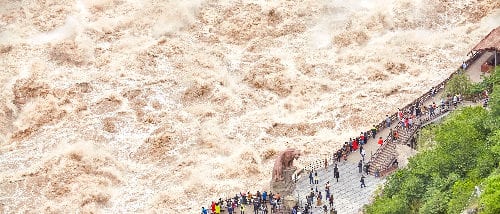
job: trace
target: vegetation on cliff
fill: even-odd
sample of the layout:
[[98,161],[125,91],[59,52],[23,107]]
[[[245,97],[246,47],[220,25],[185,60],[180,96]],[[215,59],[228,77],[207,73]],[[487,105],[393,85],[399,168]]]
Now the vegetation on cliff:
[[[411,158],[407,167],[397,171],[389,177],[381,194],[377,196],[373,203],[364,208],[366,213],[460,213],[466,209],[474,209],[481,213],[500,213],[500,170],[499,165],[500,157],[500,70],[498,67],[493,74],[480,83],[467,85],[466,90],[473,89],[478,92],[486,89],[491,91],[489,105],[487,109],[480,106],[464,108],[454,112],[441,124],[424,129],[418,142],[423,144],[418,154]],[[469,80],[459,76],[463,82]],[[460,85],[456,80],[455,86]]]

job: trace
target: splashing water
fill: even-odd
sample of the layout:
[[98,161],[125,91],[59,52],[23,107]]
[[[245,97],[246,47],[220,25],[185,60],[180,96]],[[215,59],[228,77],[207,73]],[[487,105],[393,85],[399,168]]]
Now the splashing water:
[[452,2],[389,0],[347,2],[343,1],[187,1],[47,0],[28,3],[9,1],[0,3],[0,61],[1,65],[0,122],[0,210],[7,213],[28,211],[38,212],[146,212],[154,210],[169,213],[194,213],[212,200],[242,192],[267,189],[275,154],[287,147],[295,147],[305,151],[298,164],[303,164],[332,151],[350,137],[380,121],[384,115],[409,102],[449,75],[465,58],[466,54],[481,38],[498,25],[500,2],[493,0],[480,1],[462,0]]

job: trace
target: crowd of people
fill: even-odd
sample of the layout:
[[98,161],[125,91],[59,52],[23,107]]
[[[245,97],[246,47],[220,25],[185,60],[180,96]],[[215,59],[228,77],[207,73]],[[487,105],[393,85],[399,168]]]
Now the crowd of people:
[[217,202],[213,200],[210,206],[210,211],[208,208],[202,207],[201,212],[203,214],[219,214],[224,211],[227,211],[228,214],[236,214],[238,213],[243,214],[248,213],[261,214],[274,213],[281,208],[282,201],[281,200],[281,195],[278,193],[275,194],[271,192],[263,191],[264,192],[258,191],[255,193],[249,192],[236,194],[233,198],[228,198],[224,200],[221,197]]
[[[258,191],[254,194],[249,192],[236,194],[235,197],[224,200],[220,199],[211,203],[210,210],[202,206],[202,214],[219,214],[225,209],[230,214],[237,213],[244,214],[246,209],[250,208],[254,214],[266,214],[280,209],[281,205],[281,195]],[[459,94],[442,98],[439,105],[434,102],[427,106],[422,103],[417,102],[404,110],[398,109],[397,116],[398,122],[403,130],[410,130],[414,125],[416,121],[423,117],[430,118],[443,111],[448,111],[451,107],[456,108],[459,103],[462,102],[462,96]],[[361,132],[359,136],[353,137],[344,143],[342,147],[335,152],[333,157],[334,165],[333,177],[337,183],[341,175],[336,164],[342,161],[347,161],[347,156],[359,150],[362,159],[358,163],[358,169],[361,176],[360,180],[361,188],[366,187],[363,172],[368,174],[369,170],[369,164],[365,162],[365,158],[366,152],[363,147],[368,141],[371,136],[374,140],[377,133],[381,127],[374,125],[368,132]],[[325,203],[323,203],[323,193],[319,191],[317,186],[319,182],[317,170],[310,170],[309,175],[309,180],[310,184],[315,186],[306,198],[307,202],[302,213],[311,213],[312,206],[322,207],[325,213],[338,213],[333,206],[334,197],[331,193],[330,181],[327,181],[324,188],[325,194]],[[399,135],[398,130],[391,130],[390,135],[392,140],[397,142]],[[392,118],[387,115],[384,123],[386,128],[390,128],[392,123]],[[299,214],[299,206],[294,206],[291,210],[292,214]],[[384,139],[380,136],[377,141],[380,146],[384,143]],[[436,88],[431,88],[431,96],[436,95]],[[488,96],[486,91],[485,100],[482,104],[487,106]],[[375,171],[375,177],[379,176],[380,170],[378,167]],[[325,168],[328,168],[328,159],[324,159]]]

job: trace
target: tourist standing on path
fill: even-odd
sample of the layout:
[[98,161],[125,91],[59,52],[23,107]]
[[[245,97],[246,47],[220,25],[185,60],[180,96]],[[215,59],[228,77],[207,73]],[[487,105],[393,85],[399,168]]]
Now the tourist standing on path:
[[334,207],[333,206],[333,202],[334,198],[333,195],[330,195],[329,202],[330,208]]
[[322,204],[322,194],[320,191],[317,197],[317,205],[319,208]]
[[319,180],[317,171],[315,171],[314,176],[314,182],[315,184],[319,184]]
[[378,144],[381,146],[383,143],[383,141],[382,137],[379,137]]
[[362,168],[363,164],[361,159],[358,163],[359,174],[360,173],[362,173]]
[[313,190],[311,187],[311,191],[308,197],[308,204],[312,205],[313,204],[315,195]]
[[361,153],[362,158],[363,162],[365,161],[365,157],[366,153],[364,149],[363,149]]
[[326,198],[327,200],[330,196],[330,184],[328,180],[327,183],[325,185],[325,192]]
[[244,204],[241,204],[240,207],[240,214],[244,214],[245,208]]
[[328,161],[326,157],[324,161],[325,170],[328,170]]
[[386,115],[386,121],[385,119],[386,124],[386,128],[389,128],[391,125],[391,120],[389,116],[390,115]]
[[309,178],[310,184],[313,184],[314,183],[313,178],[313,174],[312,169],[309,174]]
[[335,208],[333,208],[330,213],[331,214],[337,214],[337,212]]
[[215,207],[215,214],[220,214],[221,207],[219,206],[221,206],[218,202]]
[[371,129],[372,138],[375,139],[376,135],[377,128],[376,128],[374,124],[373,127]]
[[339,175],[339,171],[338,170],[334,172],[334,177],[338,183]]
[[356,151],[357,150],[359,145],[357,140],[355,138],[352,143],[352,147],[351,151]]
[[202,209],[201,213],[204,214],[208,214],[208,210],[206,208],[202,207]]
[[360,180],[361,184],[361,188],[366,187],[364,177],[365,179],[364,175],[362,175]]

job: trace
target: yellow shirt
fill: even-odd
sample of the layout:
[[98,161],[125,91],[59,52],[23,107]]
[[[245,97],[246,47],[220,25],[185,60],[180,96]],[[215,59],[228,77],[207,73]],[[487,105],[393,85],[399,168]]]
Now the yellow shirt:
[[215,212],[216,214],[220,214],[220,205],[216,205],[215,210]]

